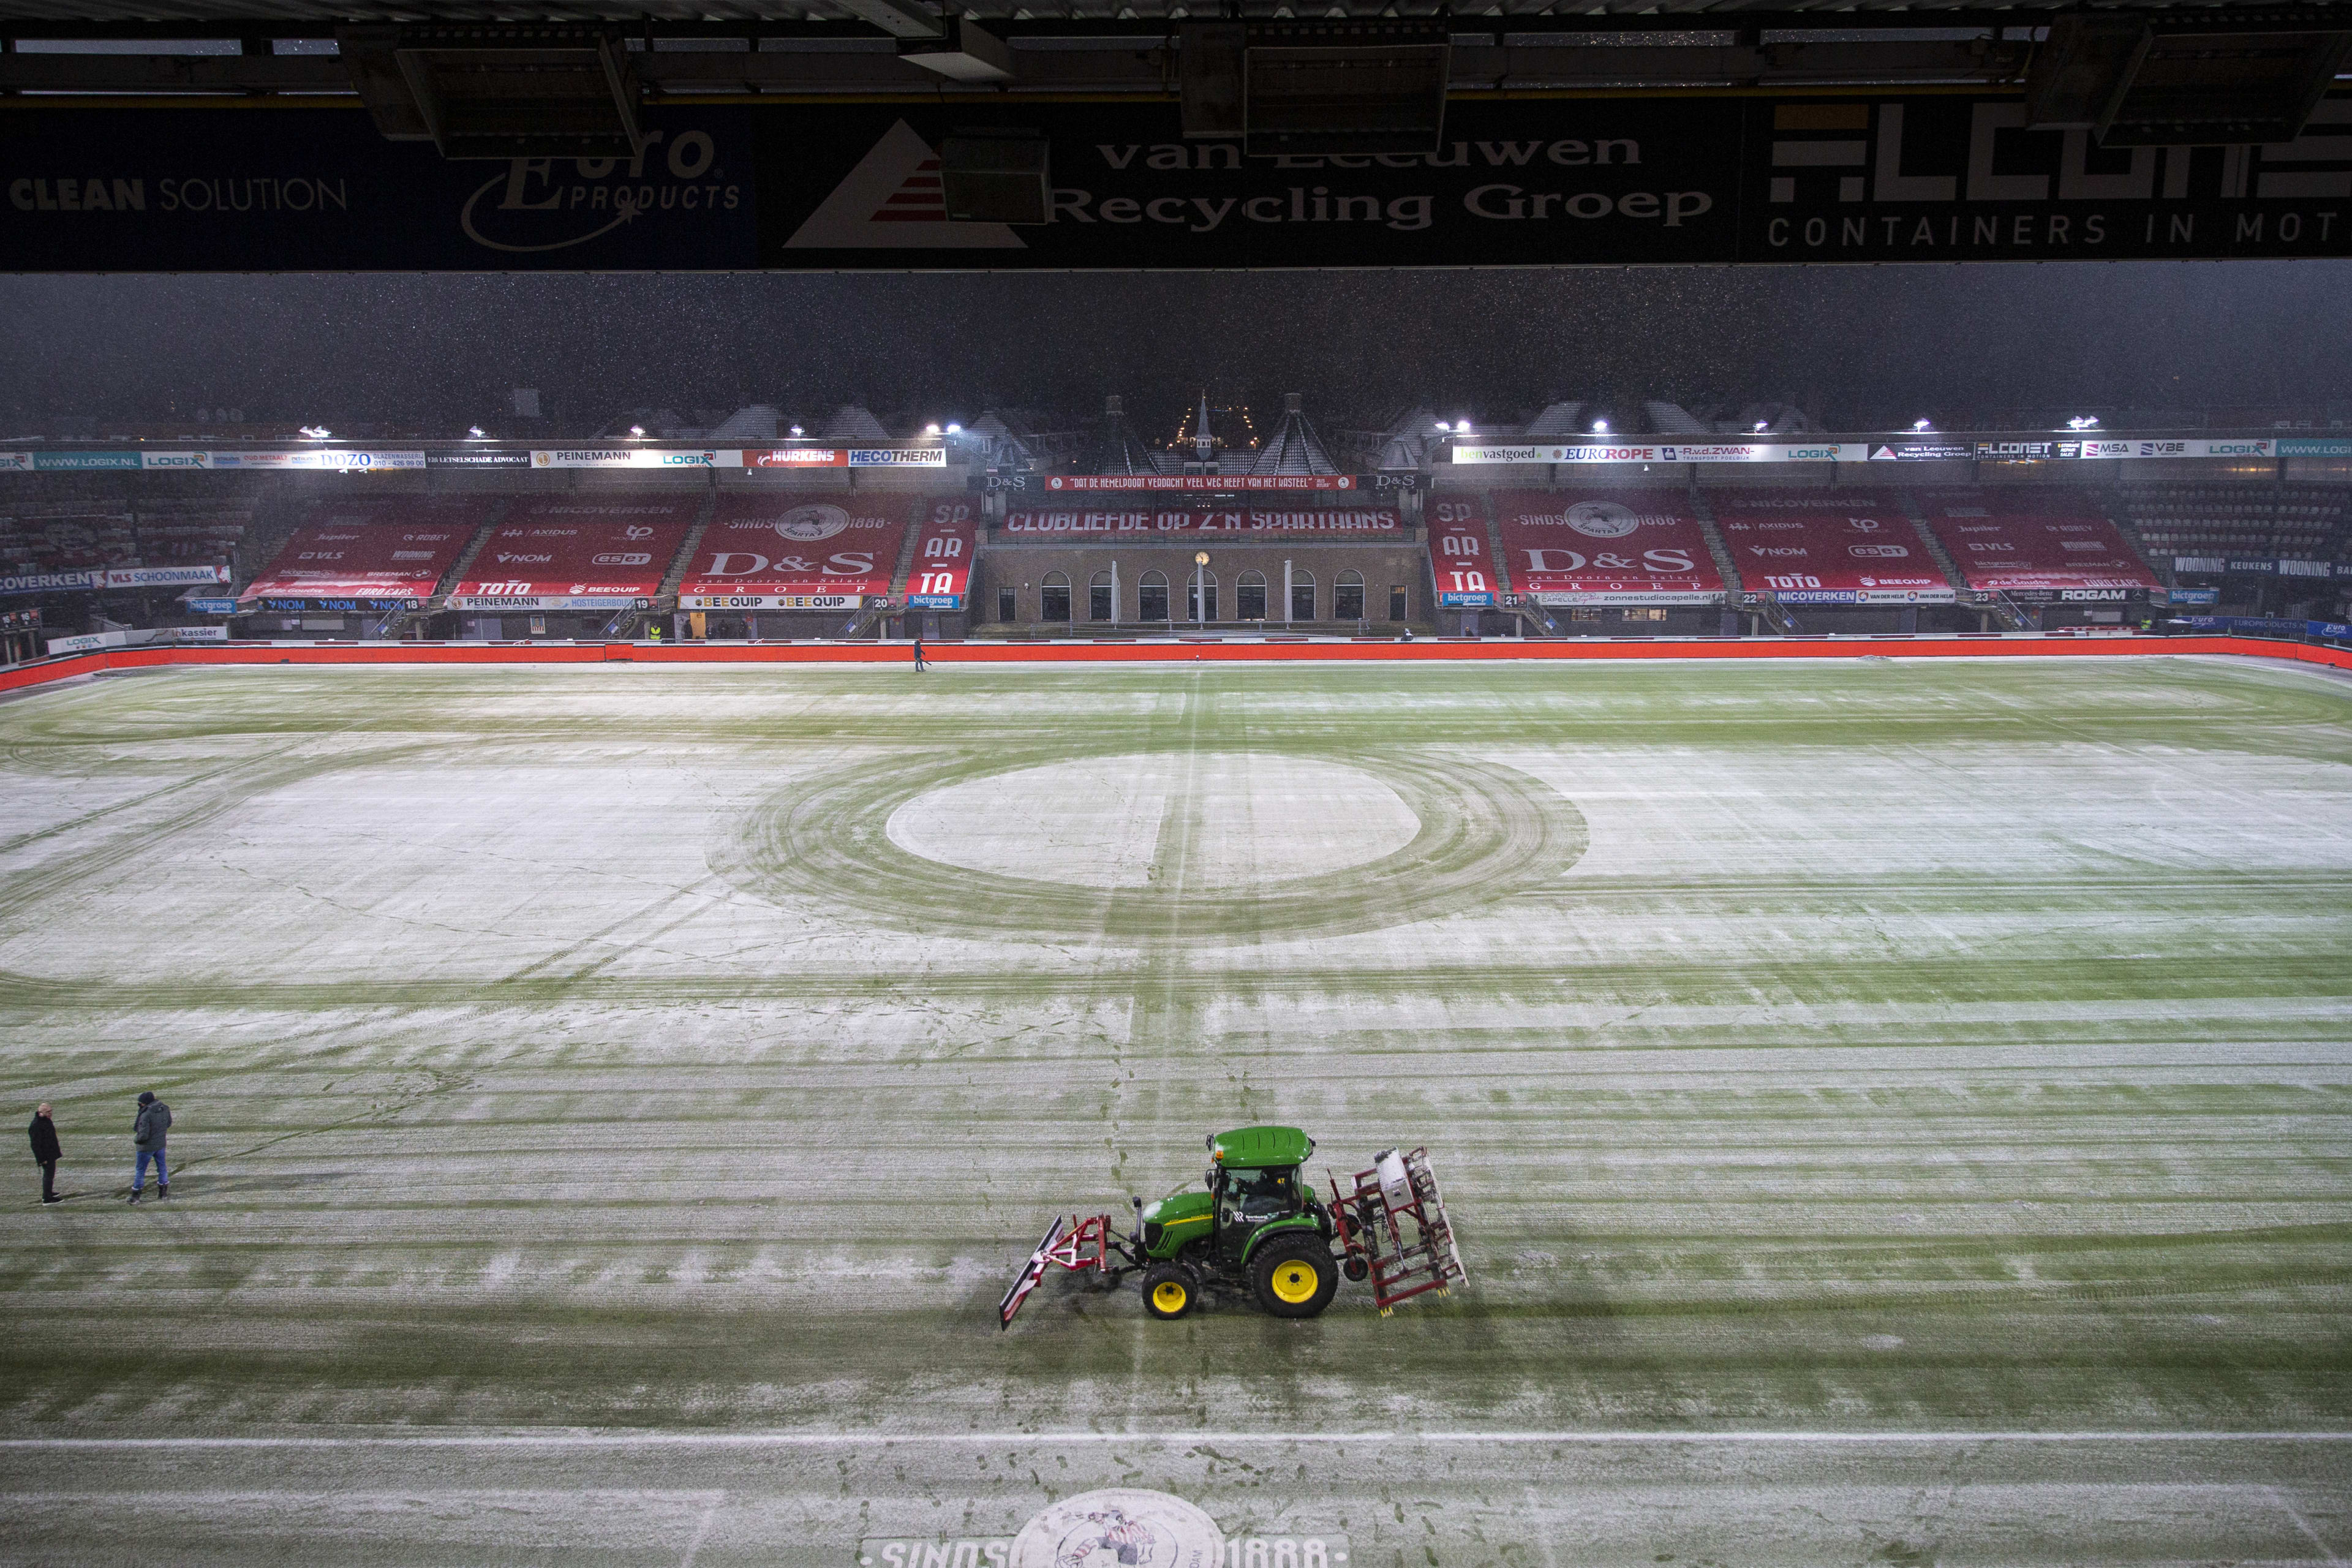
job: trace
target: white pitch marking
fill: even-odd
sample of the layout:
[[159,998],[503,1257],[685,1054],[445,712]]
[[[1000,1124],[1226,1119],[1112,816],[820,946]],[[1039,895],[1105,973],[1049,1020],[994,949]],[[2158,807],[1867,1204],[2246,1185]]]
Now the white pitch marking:
[[783,1448],[877,1447],[920,1444],[991,1445],[1433,1443],[1507,1446],[1570,1445],[1606,1446],[1741,1444],[1825,1445],[2126,1444],[2261,1443],[2285,1444],[2352,1444],[2352,1430],[1890,1431],[1886,1432],[1632,1430],[1625,1431],[1430,1432],[1010,1432],[876,1434],[722,1433],[460,1433],[389,1436],[240,1436],[0,1438],[0,1450],[72,1450],[473,1448],[625,1449],[645,1447]]
[[717,1513],[725,1497],[725,1493],[721,1491],[713,1493],[695,1532],[688,1542],[679,1568],[693,1568],[701,1547],[709,1533]]
[[2343,1568],[2342,1560],[2332,1550],[2296,1508],[2275,1486],[2265,1486],[2263,1489],[2320,1552],[2333,1568]]

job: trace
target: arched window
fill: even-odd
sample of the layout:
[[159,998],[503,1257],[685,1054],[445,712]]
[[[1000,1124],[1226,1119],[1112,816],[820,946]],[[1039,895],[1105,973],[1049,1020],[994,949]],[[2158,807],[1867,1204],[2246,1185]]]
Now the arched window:
[[1265,581],[1263,574],[1252,569],[1243,574],[1237,584],[1237,618],[1246,621],[1262,621],[1266,618]]
[[1288,618],[1293,621],[1312,621],[1316,619],[1316,584],[1311,574],[1294,568],[1290,574],[1290,603]]
[[1116,619],[1113,579],[1109,571],[1102,570],[1093,574],[1090,583],[1090,598],[1089,619],[1097,622],[1110,622]]
[[1187,594],[1188,619],[1197,622],[1214,622],[1218,617],[1218,579],[1204,567],[1196,567],[1194,573],[1187,577]]
[[1337,579],[1333,599],[1333,618],[1341,621],[1360,621],[1364,616],[1364,586],[1360,574],[1351,569],[1343,571]]
[[1161,572],[1154,570],[1146,573],[1139,583],[1139,618],[1144,621],[1166,621],[1170,619],[1167,579]]
[[1067,623],[1072,619],[1070,587],[1067,576],[1057,571],[1047,574],[1043,583],[1041,594],[1041,621],[1051,623]]

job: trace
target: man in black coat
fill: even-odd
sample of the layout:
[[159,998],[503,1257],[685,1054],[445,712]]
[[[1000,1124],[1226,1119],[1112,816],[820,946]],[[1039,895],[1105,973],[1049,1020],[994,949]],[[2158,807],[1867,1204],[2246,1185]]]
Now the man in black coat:
[[40,1104],[30,1122],[28,1130],[33,1155],[42,1171],[42,1203],[54,1204],[62,1201],[54,1192],[55,1167],[61,1157],[61,1146],[53,1122],[50,1104]]

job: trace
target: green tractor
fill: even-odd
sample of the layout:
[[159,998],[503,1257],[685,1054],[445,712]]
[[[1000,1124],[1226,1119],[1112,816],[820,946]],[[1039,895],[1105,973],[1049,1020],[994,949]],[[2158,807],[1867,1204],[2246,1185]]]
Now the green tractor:
[[1329,1307],[1342,1275],[1351,1281],[1372,1280],[1376,1303],[1385,1317],[1398,1302],[1428,1290],[1445,1291],[1465,1277],[1425,1150],[1385,1151],[1346,1193],[1334,1177],[1330,1202],[1321,1201],[1302,1171],[1316,1144],[1303,1131],[1290,1126],[1254,1126],[1212,1135],[1206,1140],[1212,1161],[1201,1190],[1184,1189],[1149,1204],[1134,1198],[1136,1226],[1125,1238],[1113,1234],[1110,1215],[1056,1218],[1000,1303],[1000,1327],[1008,1327],[1049,1266],[1092,1272],[1102,1289],[1115,1289],[1129,1275],[1139,1275],[1146,1313],[1163,1321],[1185,1316],[1208,1294],[1246,1296],[1276,1318],[1311,1319]]

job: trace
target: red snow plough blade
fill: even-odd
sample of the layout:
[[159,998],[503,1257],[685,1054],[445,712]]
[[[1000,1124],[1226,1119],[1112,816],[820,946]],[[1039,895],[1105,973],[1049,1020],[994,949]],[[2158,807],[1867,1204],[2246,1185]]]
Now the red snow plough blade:
[[1030,1294],[1038,1287],[1049,1264],[1073,1270],[1091,1268],[1098,1272],[1108,1272],[1110,1215],[1056,1217],[1000,1303],[1000,1329],[1007,1328]]

